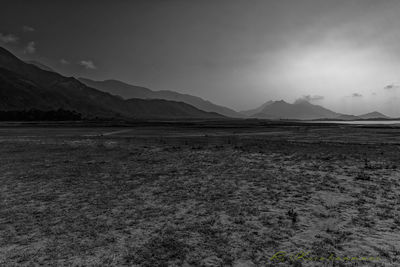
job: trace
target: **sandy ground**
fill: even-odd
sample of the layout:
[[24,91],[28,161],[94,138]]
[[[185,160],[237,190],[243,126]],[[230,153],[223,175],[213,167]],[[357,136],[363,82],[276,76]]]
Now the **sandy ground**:
[[[138,130],[114,129],[79,130],[35,129],[0,130],[0,241],[0,266],[58,265],[62,266],[400,266],[400,171],[399,167],[400,151],[395,130],[368,130],[349,128],[288,129],[272,130],[261,134],[242,134],[234,135],[230,132],[209,130],[196,135],[191,130],[188,135],[175,131],[165,136],[143,134],[138,134]],[[303,257],[294,255],[303,253]]]

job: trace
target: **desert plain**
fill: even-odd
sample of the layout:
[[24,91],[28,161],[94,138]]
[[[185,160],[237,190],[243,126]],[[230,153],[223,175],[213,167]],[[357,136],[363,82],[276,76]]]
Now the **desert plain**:
[[0,125],[0,266],[9,266],[277,266],[400,266],[400,127],[302,123],[210,122],[171,123],[114,124],[23,124],[4,123]]

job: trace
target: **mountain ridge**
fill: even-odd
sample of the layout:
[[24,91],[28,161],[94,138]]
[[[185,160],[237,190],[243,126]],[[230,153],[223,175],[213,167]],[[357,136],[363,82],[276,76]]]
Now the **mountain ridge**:
[[357,115],[342,114],[328,109],[320,105],[315,105],[304,99],[298,100],[291,104],[283,100],[269,101],[258,107],[253,109],[242,111],[241,112],[253,118],[266,119],[283,119],[306,120],[322,120],[326,119],[331,120],[337,119],[338,120],[354,120],[389,119],[391,118],[377,111],[370,112],[365,114]]
[[193,106],[199,109],[209,112],[215,112],[223,115],[229,117],[237,118],[241,118],[245,117],[245,116],[229,108],[215,104],[209,101],[199,97],[188,94],[180,93],[174,91],[166,90],[162,90],[156,91],[145,87],[133,85],[120,81],[112,79],[100,81],[96,81],[86,78],[81,77],[77,79],[86,85],[102,91],[121,96],[124,99],[136,98],[149,99],[162,99],[174,101],[179,101],[184,102]]
[[102,91],[89,87],[72,77],[66,77],[54,72],[44,70],[32,64],[29,64],[19,59],[4,48],[0,47],[0,108],[5,111],[12,110],[41,109],[40,110],[62,109],[74,111],[81,113],[86,117],[123,118],[157,118],[168,119],[191,118],[226,118],[220,114],[203,111],[183,102],[154,100],[150,101],[142,99],[131,99],[127,101]]
[[268,119],[290,119],[309,120],[321,118],[333,118],[339,116],[339,113],[334,112],[330,110],[318,105],[314,105],[306,101],[296,102],[292,104],[288,103],[283,100],[275,101],[267,105],[259,112],[251,116],[254,117]]
[[357,116],[363,119],[390,119],[390,117],[382,113],[377,111],[372,111],[374,112],[371,112],[359,115]]
[[258,107],[253,109],[245,110],[240,111],[240,114],[241,113],[247,116],[251,116],[260,112],[267,106],[275,102],[275,101],[270,100],[266,102],[265,103]]
[[55,72],[54,70],[46,65],[43,64],[43,63],[33,60],[26,60],[23,62],[34,65],[37,67],[42,69],[43,70],[49,71],[51,72]]
[[[230,117],[245,117],[265,119],[288,119],[303,120],[334,119],[343,120],[388,119],[391,118],[377,111],[356,115],[343,114],[332,111],[322,106],[313,104],[305,100],[298,100],[291,104],[282,100],[266,102],[257,108],[238,112],[195,96],[166,90],[154,91],[148,88],[132,85],[115,80],[95,81],[83,78],[66,77],[52,70],[46,70],[47,66],[43,67],[40,62],[30,61],[22,61],[6,49],[0,47],[0,109],[6,110],[27,109],[63,109],[77,111],[87,116],[123,117],[176,118],[221,118],[228,117],[219,114],[234,114]],[[121,95],[128,97],[127,93],[133,93],[138,98],[130,98],[124,99]]]

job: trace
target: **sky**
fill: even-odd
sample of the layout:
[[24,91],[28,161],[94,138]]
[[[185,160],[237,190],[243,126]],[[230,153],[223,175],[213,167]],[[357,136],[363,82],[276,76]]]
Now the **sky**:
[[180,0],[136,0],[36,1],[2,0],[0,12],[0,44],[24,60],[36,60],[67,76],[84,77],[96,80],[115,79],[156,90],[170,90],[199,96],[215,103],[239,110],[252,109],[270,100],[284,100],[288,102],[304,99],[337,112],[356,115],[377,110],[391,116],[400,116],[399,98],[400,92],[400,1],[396,0]]

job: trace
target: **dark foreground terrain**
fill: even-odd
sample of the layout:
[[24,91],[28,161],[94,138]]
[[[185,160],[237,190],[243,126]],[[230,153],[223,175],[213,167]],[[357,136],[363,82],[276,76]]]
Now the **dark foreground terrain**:
[[[48,125],[26,126],[4,124],[0,129],[0,266],[56,265],[61,266],[282,266],[400,266],[400,127],[370,127],[294,124],[254,126],[188,125],[176,127],[165,125],[118,127],[63,125],[57,128]],[[298,258],[289,256],[304,253]]]

